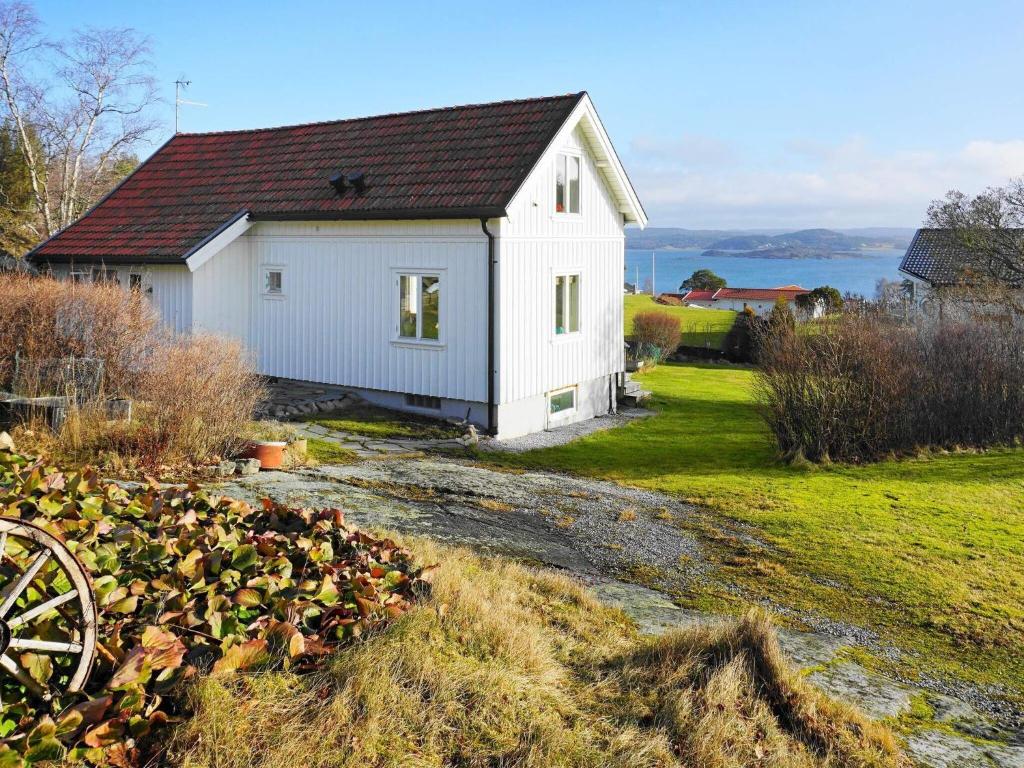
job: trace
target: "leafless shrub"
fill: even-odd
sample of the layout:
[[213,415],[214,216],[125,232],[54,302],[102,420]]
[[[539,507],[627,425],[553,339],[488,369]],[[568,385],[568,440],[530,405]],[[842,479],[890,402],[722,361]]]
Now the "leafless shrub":
[[640,356],[653,357],[656,361],[664,359],[674,353],[681,344],[681,325],[679,320],[668,313],[653,311],[638,313],[634,319],[633,339]]
[[[263,391],[246,352],[238,342],[211,336],[179,336],[162,329],[155,311],[145,296],[107,283],[69,283],[46,278],[16,275],[0,277],[0,389],[17,383],[20,395],[72,394],[64,389],[54,390],[53,377],[42,373],[50,361],[71,357],[96,359],[102,363],[102,384],[89,402],[80,399],[56,440],[56,449],[82,461],[93,461],[105,454],[117,454],[126,464],[148,469],[164,463],[201,462],[232,452]],[[134,401],[134,417],[130,423],[113,422],[107,415],[105,400],[111,397],[127,397]]]
[[923,320],[905,325],[878,315],[842,318],[816,327],[813,333],[777,333],[766,330],[760,341],[756,394],[764,416],[783,454],[790,458],[805,457],[813,461],[868,461],[890,454],[906,454],[923,447],[985,446],[1012,443],[1024,437],[1024,338],[996,323],[982,320]]

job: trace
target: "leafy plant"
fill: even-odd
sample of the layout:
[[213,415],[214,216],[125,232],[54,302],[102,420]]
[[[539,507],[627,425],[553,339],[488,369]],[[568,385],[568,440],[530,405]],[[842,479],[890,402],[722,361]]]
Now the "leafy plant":
[[[408,609],[423,580],[409,553],[387,539],[376,539],[346,524],[341,509],[296,509],[264,501],[261,509],[193,487],[161,489],[155,483],[131,490],[100,482],[92,470],[66,474],[28,457],[0,450],[0,514],[33,522],[64,540],[90,574],[99,611],[99,659],[84,693],[59,695],[46,704],[28,696],[23,685],[8,675],[0,678],[2,701],[0,766],[20,766],[66,758],[100,766],[138,766],[149,757],[156,740],[149,738],[154,729],[184,716],[180,685],[200,673],[220,674],[277,668],[305,671],[316,669],[330,652],[377,629]],[[60,689],[61,664],[34,663],[23,656],[20,661],[38,682]],[[16,566],[17,553],[9,543],[3,567]]]

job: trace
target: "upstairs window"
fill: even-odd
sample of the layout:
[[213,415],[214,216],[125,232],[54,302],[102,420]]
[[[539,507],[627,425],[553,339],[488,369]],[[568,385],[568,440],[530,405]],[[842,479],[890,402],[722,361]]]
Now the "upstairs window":
[[399,335],[400,339],[438,341],[440,337],[440,279],[439,275],[421,274],[400,274],[399,279]]
[[555,188],[555,213],[580,214],[580,183],[581,161],[580,156],[569,154],[557,154],[556,159]]
[[580,274],[564,274],[555,276],[555,308],[554,329],[556,335],[570,334],[579,332],[580,327],[579,320]]

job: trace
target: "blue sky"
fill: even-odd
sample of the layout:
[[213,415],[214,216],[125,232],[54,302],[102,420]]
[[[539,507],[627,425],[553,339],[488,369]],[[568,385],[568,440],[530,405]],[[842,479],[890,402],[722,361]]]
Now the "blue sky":
[[36,7],[48,32],[57,38],[80,26],[130,26],[151,37],[156,74],[166,91],[164,140],[173,131],[173,81],[181,74],[194,81],[187,98],[208,103],[208,108],[182,108],[182,130],[197,131],[266,126],[588,89],[655,225],[699,228],[819,226],[917,226],[929,201],[954,186],[970,192],[1024,172],[1024,2],[708,2],[704,3],[520,2],[492,6],[479,2],[116,2],[41,0]]

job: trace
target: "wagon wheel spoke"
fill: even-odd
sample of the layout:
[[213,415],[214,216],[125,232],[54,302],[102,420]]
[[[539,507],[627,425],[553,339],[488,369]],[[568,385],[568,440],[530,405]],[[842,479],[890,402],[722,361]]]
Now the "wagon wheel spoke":
[[74,599],[78,596],[78,592],[75,588],[68,592],[53,598],[31,609],[7,622],[10,629],[14,629],[51,610],[55,609],[59,606]]
[[40,698],[48,698],[48,692],[36,681],[27,674],[9,655],[5,653],[0,658],[0,667],[13,677],[27,689]]
[[13,606],[17,599],[49,559],[50,555],[48,551],[44,550],[40,550],[36,555],[28,568],[14,584],[10,591],[0,605],[0,619],[4,618]]

